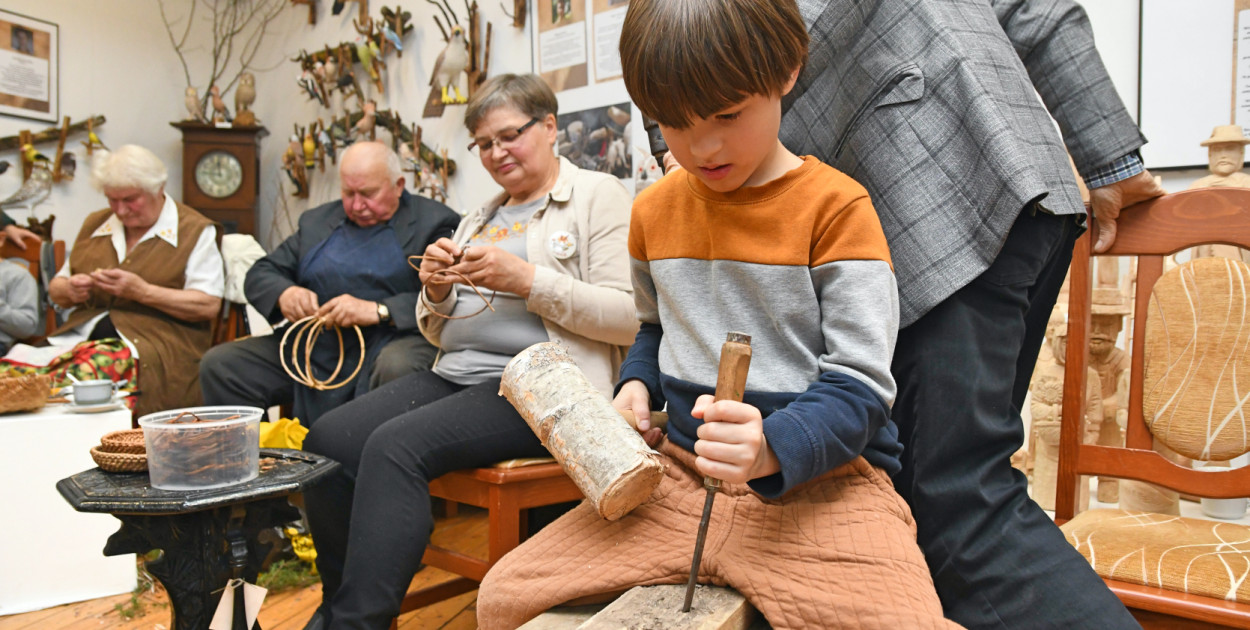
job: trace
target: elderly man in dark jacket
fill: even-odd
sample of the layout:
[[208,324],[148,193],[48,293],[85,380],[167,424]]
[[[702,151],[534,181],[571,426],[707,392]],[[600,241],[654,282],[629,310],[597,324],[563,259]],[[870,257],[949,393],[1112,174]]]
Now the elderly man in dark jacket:
[[1024,440],[1020,410],[1048,320],[1086,216],[1067,154],[1091,190],[1093,208],[1104,231],[1096,250],[1109,247],[1120,207],[1163,193],[1143,167],[1137,151],[1145,141],[1117,95],[1098,54],[1084,10],[1072,0],[798,0],[812,37],[808,63],[784,104],[781,139],[794,153],[815,155],[862,183],[870,194],[888,239],[900,293],[900,330],[892,368],[899,390],[892,412],[904,446],[903,469],[893,480],[913,510],[923,550],[948,617],[970,628],[1136,627],[1136,623],[1027,493],[1026,479],[1008,461]]
[[[313,208],[301,215],[297,232],[252,267],[246,276],[245,291],[250,303],[272,322],[294,322],[314,314],[326,323],[342,327],[359,326],[365,336],[365,363],[354,382],[333,390],[316,390],[294,382],[282,368],[279,357],[280,343],[286,327],[279,327],[273,335],[250,338],[215,347],[206,354],[199,368],[206,405],[243,404],[263,407],[294,402],[294,414],[307,426],[327,411],[383,383],[413,371],[429,368],[437,352],[418,332],[414,309],[422,287],[416,270],[408,265],[407,256],[420,254],[439,237],[450,237],[461,218],[442,204],[407,193],[398,156],[380,143],[357,143],[345,151],[340,160],[341,200]],[[312,370],[318,378],[328,378],[342,353],[344,375],[359,362],[359,346],[352,331],[345,331],[342,351],[335,334],[322,334],[311,355]],[[292,363],[292,343],[285,348],[287,363]]]

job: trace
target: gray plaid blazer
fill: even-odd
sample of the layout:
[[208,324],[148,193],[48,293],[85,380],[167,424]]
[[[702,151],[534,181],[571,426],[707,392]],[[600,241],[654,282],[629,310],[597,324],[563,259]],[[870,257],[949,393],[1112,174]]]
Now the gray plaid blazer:
[[[1054,214],[1076,214],[1084,211],[1064,146],[1084,176],[1139,148],[1145,141],[1118,97],[1095,48],[1089,23],[1081,6],[1070,0],[797,0],[812,37],[809,58],[792,93],[783,102],[782,142],[796,154],[812,154],[858,180],[870,193],[888,239],[900,290],[900,325],[906,326],[983,272],[996,257],[1021,210],[1034,204]],[[1063,133],[1062,141],[1047,109]]]

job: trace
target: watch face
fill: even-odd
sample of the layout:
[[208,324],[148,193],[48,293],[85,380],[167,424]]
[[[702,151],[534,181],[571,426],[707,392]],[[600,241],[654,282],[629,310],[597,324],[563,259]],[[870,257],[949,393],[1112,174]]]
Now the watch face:
[[200,158],[195,167],[194,173],[196,184],[202,192],[211,197],[218,198],[228,197],[236,192],[242,184],[242,167],[238,159],[233,155],[224,151],[211,151]]

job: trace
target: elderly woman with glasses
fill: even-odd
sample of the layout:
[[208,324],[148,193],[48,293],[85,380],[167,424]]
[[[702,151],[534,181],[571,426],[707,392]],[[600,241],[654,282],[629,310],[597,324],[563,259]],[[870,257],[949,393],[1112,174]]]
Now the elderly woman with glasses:
[[434,368],[390,383],[323,416],[313,427],[302,447],[338,460],[343,467],[304,494],[323,584],[323,602],[306,627],[387,628],[418,568],[433,526],[427,482],[455,469],[487,466],[506,459],[549,455],[519,414],[498,394],[503,368],[513,356],[530,345],[545,341],[562,341],[589,379],[608,396],[624,353],[638,329],[630,281],[627,239],[631,200],[622,183],[609,175],[583,170],[555,154],[557,100],[547,85],[536,75],[503,75],[487,81],[467,104],[466,125],[474,140],[470,148],[503,191],[485,206],[467,215],[451,239],[444,238],[427,247],[419,267],[424,289],[416,310],[421,331],[441,352]]
[[141,395],[136,402],[135,415],[200,404],[202,400],[198,376],[198,362],[212,344],[212,322],[220,312],[224,287],[224,263],[217,244],[217,225],[193,209],[173,200],[165,192],[167,169],[154,152],[136,145],[126,145],[111,153],[100,153],[92,164],[92,183],[108,199],[109,207],[87,215],[67,262],[49,285],[49,297],[61,307],[74,309],[66,322],[48,341],[55,345],[71,345],[87,339],[121,338],[140,362]]

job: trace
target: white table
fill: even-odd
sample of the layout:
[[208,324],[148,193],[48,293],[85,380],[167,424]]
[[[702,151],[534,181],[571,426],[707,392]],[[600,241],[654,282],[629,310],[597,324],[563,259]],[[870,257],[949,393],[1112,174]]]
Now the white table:
[[136,563],[134,554],[106,558],[102,553],[107,538],[119,529],[120,521],[109,515],[76,512],[59,494],[55,486],[59,480],[95,466],[88,450],[107,432],[131,428],[131,411],[124,409],[91,414],[69,412],[66,405],[50,405],[35,413],[0,415],[0,527],[0,615],[27,612],[62,604],[130,592],[136,587]]

